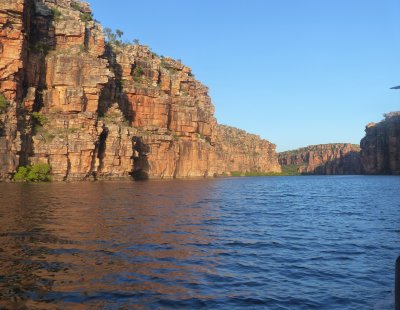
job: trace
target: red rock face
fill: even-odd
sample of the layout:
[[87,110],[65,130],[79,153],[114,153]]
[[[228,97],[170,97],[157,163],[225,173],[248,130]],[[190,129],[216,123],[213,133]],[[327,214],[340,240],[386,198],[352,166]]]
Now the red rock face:
[[67,0],[0,0],[0,44],[0,91],[10,102],[9,108],[0,112],[0,178],[10,178],[18,166],[45,161],[50,164],[55,180],[81,180],[89,178],[124,178],[128,177],[147,178],[199,177],[227,174],[233,171],[258,171],[267,172],[280,170],[273,144],[239,130],[218,125],[214,117],[214,109],[206,87],[194,78],[190,68],[170,58],[160,58],[147,47],[138,45],[126,46],[119,44],[105,47],[103,32],[100,25],[90,19],[91,9],[83,2]]
[[250,171],[275,172],[280,171],[274,145],[254,135],[250,135],[240,130],[225,126],[218,126],[213,115],[214,108],[208,95],[208,89],[194,78],[190,68],[170,58],[158,58],[146,47],[135,45],[108,50],[108,57],[113,69],[115,77],[111,82],[100,101],[100,105],[105,112],[113,101],[124,114],[126,121],[137,130],[135,137],[142,146],[134,168],[134,173],[145,174],[153,178],[194,177],[203,177],[224,174],[229,174],[233,171]]
[[329,175],[346,174],[361,174],[362,170],[359,155],[360,149],[358,145],[348,144],[324,144],[320,145],[310,146],[296,150],[279,153],[279,163],[283,166],[298,166],[298,173],[313,174],[325,174]]
[[23,25],[24,21],[23,17],[24,11],[24,0],[2,0],[0,10],[0,82],[2,94],[9,100],[15,100],[17,95],[18,85],[20,81],[20,76],[17,72],[23,67],[23,50],[24,40]]
[[278,162],[278,158],[275,150],[276,146],[268,141],[261,139],[258,135],[249,134],[242,130],[228,126],[219,125],[216,130],[216,163],[213,168],[217,174],[230,174],[233,172],[281,172],[281,168]]
[[18,131],[17,107],[17,103],[22,94],[21,83],[21,70],[23,66],[24,50],[23,52],[24,42],[24,0],[0,0],[0,7],[0,90],[2,100],[8,102],[4,106],[0,107],[0,178],[9,178],[19,163],[19,153],[21,149],[21,135]]
[[377,124],[373,123],[368,124],[365,129],[366,135],[361,141],[361,157],[365,173],[368,174],[391,174],[400,175],[400,112],[393,112],[385,115],[385,119]]

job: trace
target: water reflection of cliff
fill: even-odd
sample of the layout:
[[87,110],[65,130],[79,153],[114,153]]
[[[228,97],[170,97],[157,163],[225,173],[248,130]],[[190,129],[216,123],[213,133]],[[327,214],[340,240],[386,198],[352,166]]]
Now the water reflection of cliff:
[[[119,306],[124,299],[127,305],[134,306],[135,301],[142,305],[146,300],[153,301],[160,296],[174,301],[199,297],[207,298],[206,294],[202,294],[202,274],[214,274],[215,254],[212,249],[214,232],[207,222],[218,219],[218,212],[206,200],[212,193],[213,181],[203,181],[199,180],[143,183],[84,183],[68,184],[18,185],[2,184],[0,214],[0,268],[0,307],[32,307],[77,306],[81,304],[93,306],[103,306],[114,302]],[[209,251],[203,250],[208,245]]]

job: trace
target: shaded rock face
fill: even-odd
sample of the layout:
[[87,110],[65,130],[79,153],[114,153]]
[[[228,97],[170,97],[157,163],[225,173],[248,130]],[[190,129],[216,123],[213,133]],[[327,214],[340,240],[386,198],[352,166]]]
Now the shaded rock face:
[[210,176],[238,171],[280,172],[274,144],[237,129],[218,125],[214,116],[214,109],[206,87],[194,78],[190,68],[170,58],[160,58],[147,47],[138,45],[130,46],[105,44],[103,31],[100,25],[89,18],[91,11],[86,3],[68,0],[0,0],[0,94],[6,98],[8,105],[0,110],[0,178],[9,179],[19,166],[41,162],[50,163],[55,180],[83,180],[89,178],[161,178]]
[[361,158],[363,165],[365,174],[389,174],[400,175],[400,112],[392,112],[385,115],[385,119],[378,123],[371,123],[367,125],[365,130],[366,134],[365,136],[361,141]]
[[359,145],[347,144],[324,144],[320,145],[315,145],[302,148],[296,150],[279,153],[279,163],[283,166],[298,166],[298,173],[309,174],[336,175],[353,174],[362,174],[362,168],[359,153],[360,149]]

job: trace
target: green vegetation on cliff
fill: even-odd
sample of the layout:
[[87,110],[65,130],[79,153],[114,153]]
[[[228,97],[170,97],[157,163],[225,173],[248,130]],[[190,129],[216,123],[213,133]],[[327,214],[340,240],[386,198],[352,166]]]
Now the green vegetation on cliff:
[[117,28],[115,32],[110,28],[106,27],[105,29],[104,27],[104,34],[106,39],[106,43],[110,45],[123,46],[122,37],[123,36],[123,32]]
[[142,80],[144,73],[145,73],[143,68],[139,65],[135,67],[131,74],[133,80],[137,82],[140,82]]
[[39,112],[34,112],[32,113],[32,117],[34,128],[34,132],[36,133],[42,130],[44,125],[48,122],[48,118],[44,115]]
[[62,14],[60,10],[56,8],[52,8],[51,10],[52,16],[54,21],[56,22],[60,21],[60,20],[62,16]]
[[3,94],[0,93],[0,112],[5,111],[7,108],[9,104],[9,103],[6,98],[5,98]]
[[45,125],[45,124],[48,120],[49,119],[45,116],[38,112],[33,112],[32,115],[32,117],[37,124],[38,125],[42,126]]
[[93,17],[91,13],[85,13],[87,12],[83,13],[80,15],[81,21],[86,22],[92,21],[93,19]]
[[297,175],[301,175],[301,173],[299,171],[299,166],[297,165],[282,165],[282,170],[281,175],[293,176]]
[[17,173],[13,176],[14,181],[20,182],[24,181],[29,182],[47,182],[51,181],[50,172],[51,169],[49,164],[44,163],[38,163],[33,165],[27,166],[23,166],[19,167]]

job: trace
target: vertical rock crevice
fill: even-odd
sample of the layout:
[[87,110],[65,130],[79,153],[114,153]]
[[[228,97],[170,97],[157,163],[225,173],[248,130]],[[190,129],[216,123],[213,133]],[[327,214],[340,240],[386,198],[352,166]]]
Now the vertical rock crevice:
[[104,164],[103,159],[105,158],[107,138],[108,134],[108,128],[104,126],[102,131],[99,137],[98,148],[98,153],[97,157],[99,161],[98,169],[98,173],[101,174],[104,167]]
[[147,155],[149,151],[149,147],[143,143],[142,139],[139,137],[133,137],[134,162],[134,168],[131,174],[134,179],[137,180],[146,180],[149,178],[149,174],[150,166],[148,160]]

